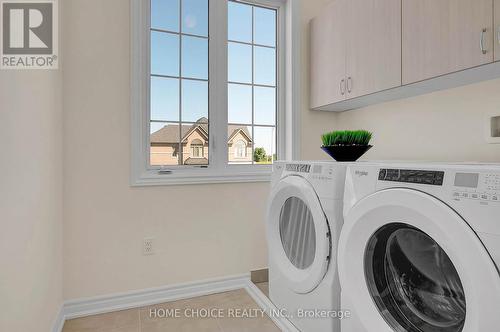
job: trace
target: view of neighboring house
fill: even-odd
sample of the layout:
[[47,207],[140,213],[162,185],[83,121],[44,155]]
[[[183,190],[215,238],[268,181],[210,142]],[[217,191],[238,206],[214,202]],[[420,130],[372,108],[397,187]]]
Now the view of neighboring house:
[[[157,166],[168,165],[208,165],[208,120],[205,118],[200,118],[195,124],[189,125],[167,124],[162,128],[157,131],[152,133],[150,137],[151,146],[150,155],[150,163]],[[230,163],[252,163],[252,147],[253,143],[250,132],[246,126],[240,126],[228,125],[228,157]],[[181,137],[181,144],[179,144],[179,137]]]

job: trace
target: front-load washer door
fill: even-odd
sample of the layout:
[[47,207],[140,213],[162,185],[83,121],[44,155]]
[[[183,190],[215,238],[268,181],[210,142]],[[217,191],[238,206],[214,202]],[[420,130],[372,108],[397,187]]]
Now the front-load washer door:
[[327,270],[330,257],[330,234],[327,220],[319,199],[314,189],[308,181],[298,176],[288,176],[280,181],[271,193],[268,209],[267,222],[267,228],[269,251],[270,258],[280,270],[290,289],[298,293],[307,293],[316,288],[323,278]]
[[353,308],[343,308],[354,310],[368,331],[389,332],[474,332],[498,331],[500,324],[500,276],[491,258],[478,237],[466,222],[451,208],[439,200],[423,192],[407,189],[387,189],[362,199],[346,216],[339,244],[339,271],[342,289],[353,304]]

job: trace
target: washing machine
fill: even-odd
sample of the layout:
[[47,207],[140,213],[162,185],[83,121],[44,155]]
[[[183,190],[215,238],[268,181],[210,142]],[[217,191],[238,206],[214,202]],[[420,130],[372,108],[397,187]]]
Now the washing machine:
[[331,162],[304,162],[275,162],[273,169],[272,187],[269,200],[267,216],[267,235],[269,251],[269,293],[271,301],[275,304],[281,314],[286,318],[301,332],[317,331],[340,332],[339,312],[340,306],[340,290],[336,258],[338,240],[342,224],[343,197],[347,164]]
[[366,164],[350,165],[346,175],[344,225],[339,243],[339,271],[342,290],[342,307],[351,312],[351,318],[342,320],[342,332],[481,332],[500,331],[500,175],[500,165],[395,164],[375,165]]

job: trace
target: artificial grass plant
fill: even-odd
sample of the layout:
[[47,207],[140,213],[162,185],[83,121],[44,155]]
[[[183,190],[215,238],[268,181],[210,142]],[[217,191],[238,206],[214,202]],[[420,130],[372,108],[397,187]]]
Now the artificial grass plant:
[[352,131],[344,130],[346,131],[333,131],[322,135],[323,146],[368,146],[372,137],[372,133],[368,131],[364,130],[360,130]]

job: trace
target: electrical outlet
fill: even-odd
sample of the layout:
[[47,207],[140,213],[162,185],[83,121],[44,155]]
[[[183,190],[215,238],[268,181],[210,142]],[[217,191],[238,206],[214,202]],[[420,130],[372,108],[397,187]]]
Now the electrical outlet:
[[154,239],[152,238],[144,238],[143,245],[143,255],[153,255],[154,253]]

